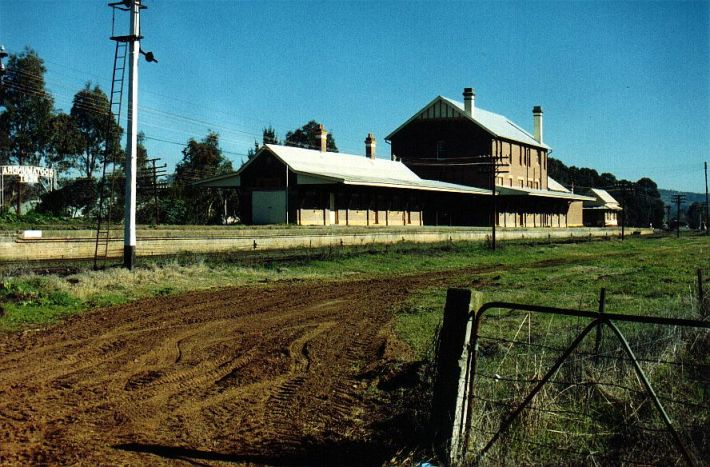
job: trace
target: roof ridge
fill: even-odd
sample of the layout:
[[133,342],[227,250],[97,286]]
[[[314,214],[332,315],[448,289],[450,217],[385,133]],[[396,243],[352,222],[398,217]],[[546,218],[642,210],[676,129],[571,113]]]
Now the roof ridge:
[[305,148],[297,146],[291,146],[279,144],[268,143],[263,145],[268,147],[285,148],[288,150],[306,151],[315,153],[322,157],[323,156],[330,156],[342,158],[345,157],[351,157],[366,160],[372,162],[382,162],[391,163],[391,162],[402,163],[400,162],[385,158],[375,158],[373,159],[368,157],[364,154],[355,154],[344,152],[321,151],[318,149]]

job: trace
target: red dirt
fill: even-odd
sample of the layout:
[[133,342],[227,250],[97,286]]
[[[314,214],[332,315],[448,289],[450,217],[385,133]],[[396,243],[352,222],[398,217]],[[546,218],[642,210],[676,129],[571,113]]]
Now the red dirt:
[[218,463],[222,461],[276,464],[378,464],[392,456],[403,441],[388,433],[406,430],[401,413],[387,403],[370,395],[379,378],[372,369],[382,365],[397,346],[386,329],[394,306],[406,299],[410,290],[435,285],[453,285],[451,272],[390,279],[319,284],[293,281],[151,299],[81,315],[47,330],[0,336],[0,464],[95,464]]

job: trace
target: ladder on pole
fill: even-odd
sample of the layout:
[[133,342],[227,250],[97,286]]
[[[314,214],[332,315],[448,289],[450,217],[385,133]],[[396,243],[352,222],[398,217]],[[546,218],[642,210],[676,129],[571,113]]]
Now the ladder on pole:
[[[98,205],[94,260],[94,269],[98,269],[100,261],[103,267],[109,254],[109,248],[111,233],[112,209],[116,195],[116,155],[120,146],[120,140],[114,137],[114,125],[120,122],[126,63],[128,52],[128,42],[117,37],[112,37],[116,42],[110,98],[110,110],[107,116],[107,126],[105,148],[101,179],[98,188]],[[111,179],[107,184],[107,177]]]

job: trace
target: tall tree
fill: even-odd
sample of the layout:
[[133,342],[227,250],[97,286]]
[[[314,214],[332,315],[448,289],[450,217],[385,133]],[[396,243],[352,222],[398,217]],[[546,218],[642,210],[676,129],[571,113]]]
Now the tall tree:
[[629,203],[630,213],[629,225],[647,227],[650,225],[661,226],[664,218],[664,204],[660,197],[657,185],[651,178],[643,177],[636,182],[633,186],[633,195]]
[[[314,120],[312,120],[293,132],[289,131],[286,135],[284,144],[287,146],[294,146],[311,149],[320,149],[320,142],[317,137],[320,124]],[[334,138],[330,132],[328,132],[326,140],[326,146],[328,151],[333,152],[338,152],[338,151]]]
[[207,136],[200,141],[191,138],[182,152],[184,158],[176,165],[175,182],[178,191],[177,196],[186,202],[186,223],[203,224],[224,222],[226,217],[235,216],[237,204],[236,193],[231,190],[212,188],[195,187],[193,183],[201,179],[216,175],[232,172],[232,164],[223,154],[219,145],[219,137],[217,133],[210,131]]
[[[267,128],[263,128],[262,135],[262,144],[279,144],[278,137],[274,128],[270,126]],[[254,144],[254,148],[249,148],[247,152],[248,159],[252,159],[256,154],[260,148],[260,144],[255,140]]]
[[138,170],[145,170],[149,169],[148,162],[148,152],[145,146],[145,141],[146,137],[144,132],[140,131],[137,135],[137,144],[136,148],[137,152],[137,166]]
[[[137,168],[139,172],[141,171],[148,170],[150,167],[148,163],[148,152],[145,143],[146,137],[144,131],[139,131],[137,135],[137,144],[136,148],[137,154]],[[120,170],[125,170],[126,155],[124,151],[120,151],[116,159],[116,164],[122,169]]]
[[53,116],[51,121],[50,150],[47,159],[48,166],[60,172],[64,172],[74,167],[76,158],[82,149],[82,136],[78,129],[74,120],[70,115],[63,113],[59,113]]
[[105,161],[107,143],[111,151],[108,157],[118,162],[121,151],[119,143],[120,137],[122,131],[112,114],[108,98],[98,85],[91,89],[91,83],[87,83],[84,89],[80,90],[74,97],[71,111],[71,115],[82,137],[81,142],[82,147],[76,158],[76,167],[86,178],[92,178],[99,164]]
[[53,99],[45,88],[44,74],[46,70],[43,60],[31,49],[25,49],[21,54],[10,54],[5,79],[4,110],[0,116],[0,131],[6,136],[0,140],[3,145],[2,156],[5,162],[23,165],[39,165],[47,154],[50,139]]
[[[23,165],[39,165],[47,158],[50,142],[53,99],[45,88],[44,74],[46,70],[43,60],[29,47],[19,54],[13,54],[9,56],[7,72],[3,82],[4,92],[3,104],[4,109],[0,115],[0,153],[0,163]],[[22,198],[27,187],[14,179],[16,198],[16,212],[21,215]]]
[[270,124],[269,127],[263,129],[262,138],[263,144],[280,144],[275,130]]
[[686,212],[686,217],[689,228],[696,229],[704,228],[704,217],[705,213],[703,204],[698,202],[693,202],[688,208]]

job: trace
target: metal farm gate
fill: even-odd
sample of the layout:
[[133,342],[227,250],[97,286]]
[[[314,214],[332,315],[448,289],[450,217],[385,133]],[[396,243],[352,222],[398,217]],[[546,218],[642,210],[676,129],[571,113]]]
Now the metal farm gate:
[[605,313],[605,291],[601,292],[598,312],[501,302],[488,303],[469,313],[470,290],[450,288],[437,353],[437,378],[435,383],[432,422],[435,443],[440,459],[447,459],[454,465],[510,465],[540,463],[551,464],[634,465],[703,464],[710,458],[710,322],[701,320]]

